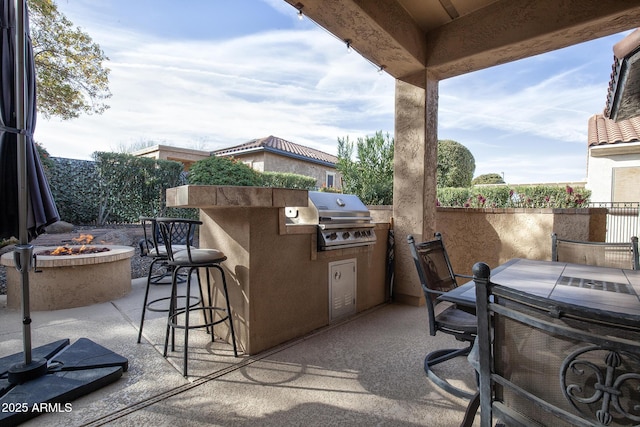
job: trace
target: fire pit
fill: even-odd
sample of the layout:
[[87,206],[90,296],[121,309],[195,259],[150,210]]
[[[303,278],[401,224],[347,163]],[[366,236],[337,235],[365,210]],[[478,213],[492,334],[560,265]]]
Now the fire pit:
[[[32,311],[46,311],[85,306],[109,301],[126,295],[131,289],[131,265],[130,260],[135,250],[129,246],[103,245],[88,245],[59,247],[35,247],[33,252],[36,259],[35,270],[31,270],[29,274],[30,296],[30,306]],[[15,268],[13,251],[0,257],[0,263],[7,267],[7,304],[9,308],[18,309],[21,303],[20,274]],[[53,255],[59,248],[68,248],[69,254]]]

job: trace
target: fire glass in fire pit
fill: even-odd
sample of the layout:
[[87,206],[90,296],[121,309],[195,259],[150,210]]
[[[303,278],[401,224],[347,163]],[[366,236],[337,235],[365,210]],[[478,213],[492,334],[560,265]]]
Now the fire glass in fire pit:
[[44,255],[47,256],[60,256],[67,255],[90,254],[110,251],[110,249],[106,247],[100,247],[83,245],[81,246],[72,247],[66,246],[60,246],[54,249],[50,250],[44,250],[37,253],[36,252],[36,256]]
[[81,246],[59,246],[54,249],[48,249],[35,253],[36,256],[40,255],[51,256],[73,255],[82,254],[89,254],[109,251],[110,249],[106,247],[100,247],[89,245],[95,238],[89,234],[82,234],[78,237],[71,240]]
[[81,246],[59,246],[54,249],[47,249],[36,253],[36,257],[39,255],[44,255],[57,256],[68,255],[91,254],[96,254],[100,252],[109,252],[111,249],[104,247],[89,245],[93,240],[93,236],[90,234],[82,234],[78,237],[76,237],[70,240],[80,245]]

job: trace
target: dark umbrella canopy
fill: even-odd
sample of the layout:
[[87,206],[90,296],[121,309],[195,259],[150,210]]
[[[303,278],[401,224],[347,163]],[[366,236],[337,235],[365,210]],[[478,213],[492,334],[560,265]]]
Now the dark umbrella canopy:
[[0,163],[0,237],[20,236],[14,252],[16,267],[21,274],[22,294],[23,353],[0,358],[0,403],[10,409],[0,411],[0,425],[15,425],[40,414],[40,404],[65,403],[98,389],[118,379],[128,367],[128,360],[85,338],[80,339],[71,345],[68,339],[37,347],[32,355],[29,301],[29,277],[33,247],[28,241],[40,232],[45,226],[58,220],[59,216],[45,177],[32,136],[35,125],[35,78],[32,49],[28,37],[28,21],[25,0],[0,0],[1,15],[0,30]]
[[[0,232],[0,238],[20,237],[20,197],[28,197],[27,202],[26,222],[29,240],[42,233],[44,227],[59,220],[59,216],[33,138],[36,121],[36,87],[33,54],[28,27],[28,18],[25,27],[26,36],[24,91],[16,90],[16,14],[13,0],[0,0],[1,13],[0,52]],[[24,123],[16,123],[20,116],[15,112],[22,102],[24,106]],[[24,141],[26,159],[19,159],[19,144]],[[20,183],[19,176],[22,168],[26,169],[27,183]],[[19,101],[17,93],[24,92],[24,102]],[[19,139],[19,134],[25,135]]]

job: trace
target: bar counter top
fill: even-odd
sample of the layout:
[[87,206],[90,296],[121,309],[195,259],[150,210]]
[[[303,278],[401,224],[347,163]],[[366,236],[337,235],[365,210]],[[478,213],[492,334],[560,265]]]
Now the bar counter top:
[[303,190],[263,187],[230,186],[194,185],[187,185],[167,189],[167,207],[196,208],[204,209],[229,207],[266,208],[272,208],[304,206],[308,206],[308,190]]

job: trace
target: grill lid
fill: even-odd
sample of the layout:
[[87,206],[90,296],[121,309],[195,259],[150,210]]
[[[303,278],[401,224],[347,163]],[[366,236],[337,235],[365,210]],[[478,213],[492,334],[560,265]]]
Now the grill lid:
[[286,208],[285,214],[290,221],[295,224],[312,224],[319,225],[321,229],[353,226],[354,227],[373,227],[372,220],[368,209],[356,195],[310,191],[308,192],[309,202],[308,207],[304,207]]
[[309,192],[309,202],[307,207],[286,208],[285,212],[288,222],[295,224],[317,225],[318,229],[318,249],[324,251],[344,248],[373,245],[376,241],[374,226],[369,211],[359,198],[354,195],[318,192]]

